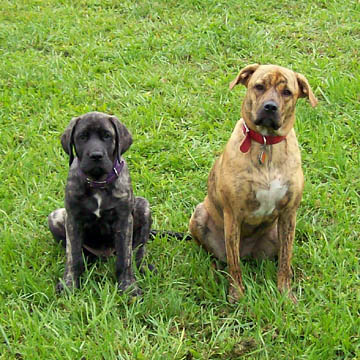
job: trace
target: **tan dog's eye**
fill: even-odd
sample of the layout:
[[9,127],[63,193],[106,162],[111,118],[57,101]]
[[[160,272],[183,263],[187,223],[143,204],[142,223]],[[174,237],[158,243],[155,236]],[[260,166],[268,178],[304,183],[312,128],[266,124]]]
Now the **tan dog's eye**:
[[253,87],[258,91],[264,91],[265,89],[264,85],[261,84],[257,84]]
[[292,92],[290,90],[286,89],[284,90],[283,91],[283,95],[286,96],[291,96],[292,94]]

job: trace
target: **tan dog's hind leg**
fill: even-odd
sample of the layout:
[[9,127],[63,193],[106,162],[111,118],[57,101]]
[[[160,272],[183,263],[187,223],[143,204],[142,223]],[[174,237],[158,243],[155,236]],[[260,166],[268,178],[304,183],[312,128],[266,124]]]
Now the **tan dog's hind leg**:
[[224,234],[224,230],[215,225],[213,220],[204,205],[204,203],[197,204],[197,206],[190,220],[189,229],[195,241],[199,245],[203,247],[210,253],[214,255],[221,261],[226,262],[226,255]]
[[293,244],[295,234],[296,218],[296,210],[291,212],[285,212],[279,217],[278,222],[278,235],[280,243],[277,283],[278,288],[281,293],[287,292],[290,299],[295,303],[297,302],[296,297],[292,294],[291,289],[291,279],[292,275],[291,264],[291,260]]
[[243,296],[244,292],[244,287],[242,281],[240,262],[240,236],[241,222],[235,221],[233,213],[224,211],[224,218],[225,238],[227,262],[229,269],[230,278],[229,295],[229,302],[235,303],[239,298]]

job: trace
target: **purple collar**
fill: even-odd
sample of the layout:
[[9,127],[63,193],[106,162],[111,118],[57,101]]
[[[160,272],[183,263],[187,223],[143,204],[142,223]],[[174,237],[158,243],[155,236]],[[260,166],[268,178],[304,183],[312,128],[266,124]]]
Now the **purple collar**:
[[118,177],[124,165],[124,159],[119,162],[116,158],[113,168],[104,181],[97,181],[89,179],[81,170],[79,166],[78,170],[80,175],[84,178],[85,178],[86,183],[91,187],[89,188],[101,189],[114,182]]

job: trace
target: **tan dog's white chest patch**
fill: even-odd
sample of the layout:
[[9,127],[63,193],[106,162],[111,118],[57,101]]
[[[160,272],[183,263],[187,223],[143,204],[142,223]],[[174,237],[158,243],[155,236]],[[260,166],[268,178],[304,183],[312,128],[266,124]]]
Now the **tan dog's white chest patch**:
[[262,216],[271,215],[275,208],[277,202],[281,200],[285,195],[288,189],[288,186],[282,183],[279,179],[274,179],[276,180],[271,181],[268,189],[261,189],[256,192],[256,198],[260,204],[259,208],[253,212],[253,215],[258,216]]
[[97,193],[93,195],[96,200],[98,205],[97,209],[93,212],[99,219],[101,215],[100,216],[100,211],[102,200],[101,196],[99,196],[101,195]]

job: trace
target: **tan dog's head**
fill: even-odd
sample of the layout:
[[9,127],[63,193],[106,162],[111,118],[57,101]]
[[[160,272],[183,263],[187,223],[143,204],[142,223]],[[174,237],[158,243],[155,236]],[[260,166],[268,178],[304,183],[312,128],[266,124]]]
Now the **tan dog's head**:
[[230,89],[240,83],[247,87],[247,92],[242,107],[242,116],[248,127],[264,135],[273,135],[286,136],[293,126],[295,119],[295,108],[298,97],[307,97],[313,107],[317,105],[317,101],[306,78],[302,75],[285,68],[274,65],[263,65],[253,64],[245,67],[230,84]]

